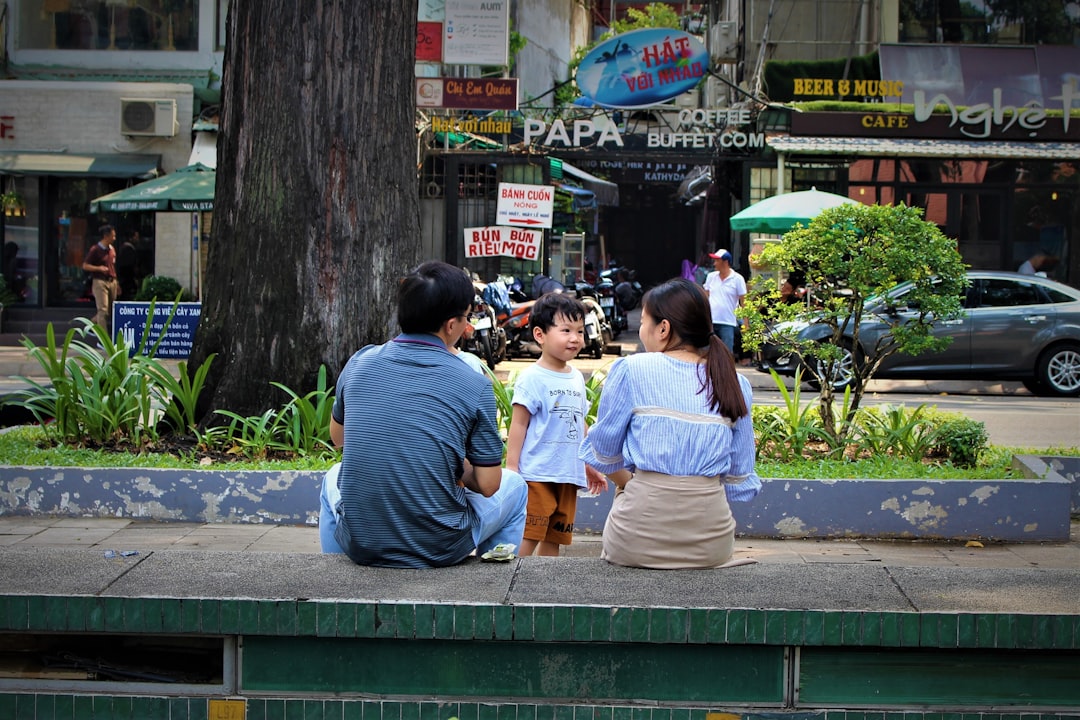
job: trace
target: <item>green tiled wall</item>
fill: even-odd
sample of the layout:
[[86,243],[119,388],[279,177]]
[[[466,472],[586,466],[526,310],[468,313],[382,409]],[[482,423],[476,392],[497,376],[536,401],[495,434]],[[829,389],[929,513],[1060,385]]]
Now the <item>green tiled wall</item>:
[[85,631],[423,639],[482,639],[566,642],[599,641],[665,643],[868,647],[923,647],[1009,649],[1080,649],[1080,616],[894,612],[671,608],[508,606],[454,606],[417,603],[366,603],[303,601],[23,596],[0,596],[0,630],[71,632]]
[[[593,704],[567,705],[493,704],[446,702],[403,702],[333,699],[274,699],[246,699],[243,720],[450,720],[455,717],[461,720],[776,720],[779,716],[786,720],[1080,720],[1080,714],[944,712],[903,711],[891,712],[873,712],[838,710],[783,713],[759,713],[736,708],[674,708],[608,706]],[[0,718],[15,720],[216,720],[208,716],[208,700],[153,697],[76,696],[61,694],[0,695]]]
[[1039,705],[1080,708],[1080,654],[1073,652],[1020,653],[1016,651],[914,650],[909,649],[861,650],[834,648],[803,648],[800,652],[798,679],[800,704],[811,705],[884,706],[923,705],[971,707]]
[[503,697],[620,701],[631,700],[780,706],[784,701],[784,647],[755,645],[615,644],[610,643],[462,642],[458,641],[251,637],[244,640],[241,687],[245,693],[264,692],[349,692],[387,695],[492,698]]

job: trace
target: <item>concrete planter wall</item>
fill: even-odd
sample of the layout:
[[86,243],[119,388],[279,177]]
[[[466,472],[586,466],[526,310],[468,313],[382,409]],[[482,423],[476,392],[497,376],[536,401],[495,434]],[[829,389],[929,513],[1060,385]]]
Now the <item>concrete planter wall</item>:
[[[919,539],[977,539],[1014,542],[1065,541],[1069,540],[1070,512],[1080,506],[1080,458],[1017,456],[1014,462],[1027,478],[1002,480],[844,480],[782,479],[766,480],[762,494],[752,502],[733,506],[739,534],[749,537],[869,537]],[[0,466],[0,515],[26,515],[124,517],[164,521],[317,524],[321,471],[284,472],[100,468],[55,468]],[[580,497],[575,527],[580,531],[601,532],[614,494],[609,492],[597,497]]]

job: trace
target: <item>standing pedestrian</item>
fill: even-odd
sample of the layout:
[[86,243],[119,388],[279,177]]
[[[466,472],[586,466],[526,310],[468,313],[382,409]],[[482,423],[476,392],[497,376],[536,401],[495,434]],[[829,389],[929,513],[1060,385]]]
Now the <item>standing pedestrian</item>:
[[732,269],[732,255],[727,249],[720,249],[708,255],[714,260],[714,271],[708,274],[703,286],[710,305],[714,331],[734,355],[735,347],[735,332],[738,321],[735,314],[736,309],[743,305],[747,290],[745,280]]
[[92,292],[97,309],[92,322],[111,333],[111,316],[113,304],[120,293],[116,270],[116,252],[113,246],[116,239],[116,230],[110,224],[101,225],[99,242],[92,246],[86,256],[81,268],[92,276]]
[[608,483],[600,473],[587,467],[577,456],[578,448],[586,431],[585,417],[589,406],[585,382],[581,372],[569,364],[584,345],[584,305],[576,298],[562,293],[548,293],[538,299],[530,312],[530,329],[542,352],[538,361],[521,372],[514,385],[512,415],[507,444],[506,468],[521,474],[529,484],[526,520],[520,555],[558,556],[562,545],[571,545],[578,490],[587,488],[594,495],[606,489]]

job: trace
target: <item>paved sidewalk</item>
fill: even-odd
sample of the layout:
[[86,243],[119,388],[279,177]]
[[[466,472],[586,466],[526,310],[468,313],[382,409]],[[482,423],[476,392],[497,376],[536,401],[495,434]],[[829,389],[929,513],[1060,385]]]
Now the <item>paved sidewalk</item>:
[[[200,550],[228,552],[316,553],[320,552],[317,527],[305,526],[230,524],[174,523],[108,518],[0,517],[0,547],[89,548],[119,554],[134,551],[140,555],[175,550]],[[867,564],[897,567],[954,567],[1008,569],[1035,568],[1080,569],[1080,520],[1073,520],[1070,543],[990,544],[980,547],[955,542],[856,540],[774,540],[742,538],[736,540],[736,557],[752,558],[763,564]],[[600,536],[578,534],[564,555],[568,557],[599,557]]]

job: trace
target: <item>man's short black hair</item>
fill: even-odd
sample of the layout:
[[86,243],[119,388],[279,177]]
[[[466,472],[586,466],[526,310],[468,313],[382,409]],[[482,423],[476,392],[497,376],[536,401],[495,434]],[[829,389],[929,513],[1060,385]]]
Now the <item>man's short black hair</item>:
[[561,315],[570,321],[584,320],[585,308],[582,302],[571,295],[558,292],[552,292],[541,296],[534,304],[530,312],[530,329],[541,328],[545,333],[554,325],[556,316]]
[[436,333],[449,318],[467,315],[474,299],[475,290],[471,280],[467,277],[462,269],[440,261],[426,261],[400,280],[398,292],[398,318],[402,331],[409,334]]
[[104,237],[114,230],[113,226],[109,224],[102,224],[99,229],[99,233],[100,237]]

